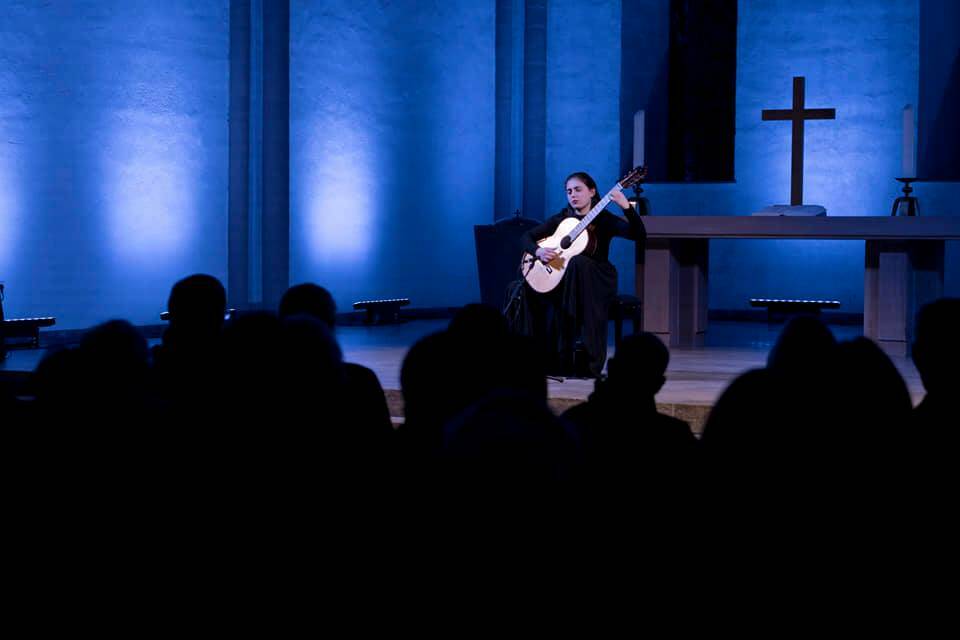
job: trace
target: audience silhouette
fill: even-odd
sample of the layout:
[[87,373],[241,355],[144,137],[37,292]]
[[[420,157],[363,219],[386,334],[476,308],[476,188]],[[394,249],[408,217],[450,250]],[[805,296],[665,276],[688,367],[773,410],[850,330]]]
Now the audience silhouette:
[[568,409],[563,416],[578,427],[582,438],[586,477],[593,485],[593,491],[609,496],[627,492],[637,496],[668,496],[682,499],[693,487],[697,442],[686,422],[658,412],[654,398],[666,381],[665,375],[669,360],[669,352],[663,342],[650,332],[625,337],[608,363],[608,377],[597,381],[587,402]]
[[960,378],[957,374],[957,367],[960,362],[960,298],[943,298],[922,307],[918,315],[915,330],[915,339],[912,349],[912,357],[922,381],[926,394],[915,410],[913,422],[924,435],[932,440],[954,438],[954,429],[950,428],[956,412],[949,399],[951,393],[960,390]]
[[220,281],[199,273],[176,282],[169,295],[170,325],[152,351],[137,328],[122,320],[109,321],[86,332],[78,346],[48,352],[30,379],[31,400],[19,399],[8,384],[0,386],[0,404],[6,416],[37,420],[38,430],[12,432],[31,464],[53,478],[68,474],[78,479],[68,494],[99,490],[98,514],[138,492],[164,513],[182,512],[215,529],[253,507],[291,525],[311,529],[301,509],[319,496],[348,498],[399,518],[406,507],[418,505],[472,519],[510,512],[519,521],[536,512],[529,505],[584,512],[592,507],[653,515],[652,509],[674,503],[702,518],[819,515],[844,523],[873,520],[893,498],[906,510],[909,492],[925,492],[946,482],[955,436],[949,395],[958,384],[952,368],[960,357],[960,299],[941,299],[925,306],[918,315],[912,357],[927,393],[916,409],[898,368],[876,343],[863,337],[840,342],[817,317],[797,317],[786,325],[762,368],[739,375],[713,404],[699,441],[685,421],[659,411],[655,398],[665,384],[670,352],[657,336],[647,333],[625,337],[588,400],[558,416],[548,407],[544,356],[530,339],[513,333],[498,310],[479,304],[462,307],[444,330],[423,337],[407,351],[400,373],[404,417],[393,426],[384,390],[372,369],[345,361],[335,335],[336,305],[329,291],[312,283],[290,287],[275,312],[247,310],[225,321],[226,294]]
[[[343,362],[342,367],[344,397],[338,399],[344,406],[349,407],[350,415],[343,418],[350,420],[357,447],[378,451],[376,455],[382,458],[393,444],[394,431],[384,390],[374,372],[367,367],[355,363]],[[336,314],[336,304],[331,294],[323,287],[308,282],[290,287],[281,298],[278,311],[281,320],[303,315],[321,321],[330,333],[335,332]]]
[[163,335],[161,344],[153,348],[153,368],[158,388],[167,408],[167,418],[182,425],[189,424],[208,425],[219,420],[220,407],[224,404],[222,334],[226,310],[226,295],[224,287],[215,277],[204,274],[195,274],[178,281],[172,288],[168,299],[169,325]]

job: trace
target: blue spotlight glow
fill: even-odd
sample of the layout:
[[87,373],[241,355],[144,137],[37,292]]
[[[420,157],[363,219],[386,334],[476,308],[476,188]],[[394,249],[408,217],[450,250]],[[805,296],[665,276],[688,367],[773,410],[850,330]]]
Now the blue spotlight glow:
[[306,156],[309,160],[304,172],[306,179],[299,192],[300,199],[299,210],[307,213],[301,223],[308,260],[313,267],[325,270],[346,267],[354,268],[370,262],[370,252],[375,243],[377,207],[374,195],[378,187],[371,160],[374,141],[354,122],[339,121],[335,118],[320,118],[310,127],[311,135]]
[[2,233],[0,241],[0,281],[7,274],[13,263],[13,257],[14,247],[18,246],[18,240],[20,225],[19,203],[18,192],[15,186],[17,181],[14,174],[13,164],[5,155],[0,155],[0,229]]
[[150,113],[139,109],[112,112],[109,128],[111,135],[102,150],[101,159],[103,170],[103,196],[112,252],[126,263],[155,264],[179,256],[193,236],[196,219],[195,177],[204,153],[198,141],[200,137],[189,117],[170,113]]

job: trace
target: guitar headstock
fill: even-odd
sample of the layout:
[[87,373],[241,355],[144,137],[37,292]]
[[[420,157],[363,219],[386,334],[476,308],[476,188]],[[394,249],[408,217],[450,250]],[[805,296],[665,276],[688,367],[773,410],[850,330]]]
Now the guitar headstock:
[[631,169],[618,183],[622,189],[626,189],[635,185],[647,177],[647,166],[642,166]]

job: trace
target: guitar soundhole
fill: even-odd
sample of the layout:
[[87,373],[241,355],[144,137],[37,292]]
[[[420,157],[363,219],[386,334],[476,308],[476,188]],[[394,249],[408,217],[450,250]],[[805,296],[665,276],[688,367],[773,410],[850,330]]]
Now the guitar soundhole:
[[560,245],[562,249],[567,249],[571,246],[572,242],[571,238],[569,236],[565,236],[561,241]]

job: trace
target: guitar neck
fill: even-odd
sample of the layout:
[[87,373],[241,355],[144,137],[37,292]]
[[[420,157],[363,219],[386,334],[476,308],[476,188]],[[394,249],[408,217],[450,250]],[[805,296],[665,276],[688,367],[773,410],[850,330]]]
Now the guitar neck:
[[572,239],[576,239],[579,235],[604,209],[611,200],[614,193],[624,190],[618,182],[591,210],[568,235]]

